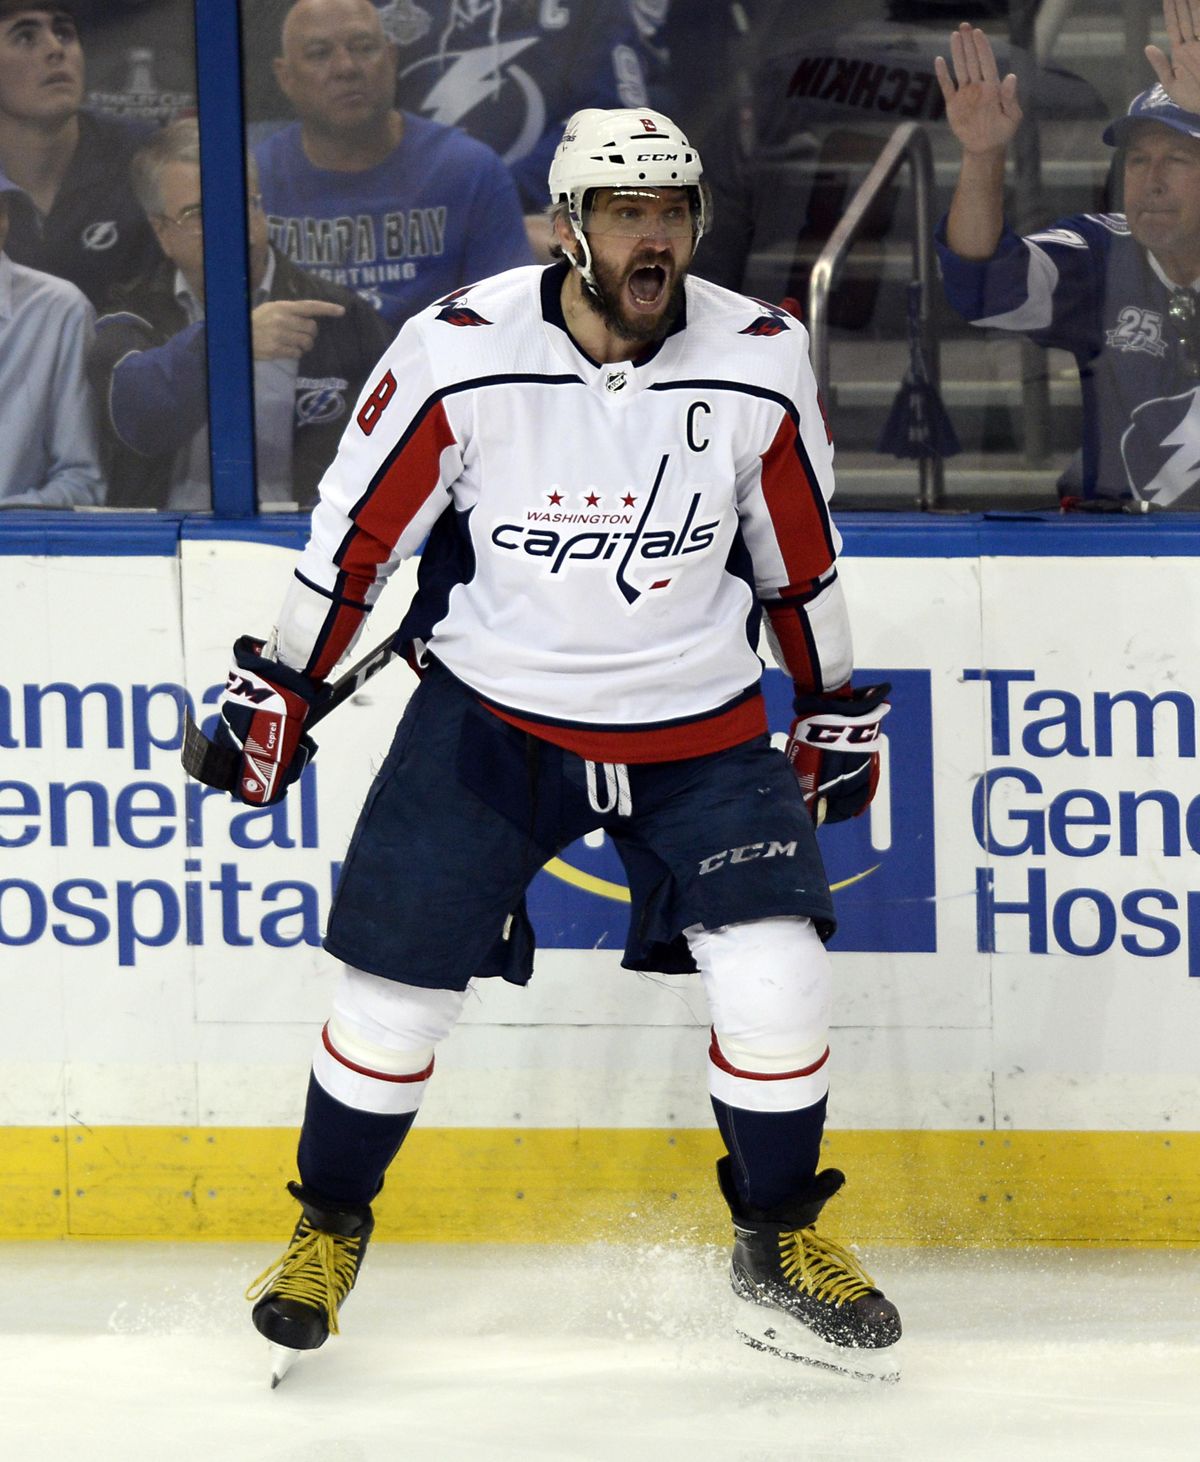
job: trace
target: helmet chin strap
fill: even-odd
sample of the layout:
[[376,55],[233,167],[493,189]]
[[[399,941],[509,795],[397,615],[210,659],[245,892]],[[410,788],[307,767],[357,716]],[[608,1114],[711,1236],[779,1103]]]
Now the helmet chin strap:
[[591,251],[579,218],[572,212],[570,220],[578,255],[568,251],[564,251],[568,260],[580,275],[583,286],[589,293],[598,298],[598,289],[594,273]]

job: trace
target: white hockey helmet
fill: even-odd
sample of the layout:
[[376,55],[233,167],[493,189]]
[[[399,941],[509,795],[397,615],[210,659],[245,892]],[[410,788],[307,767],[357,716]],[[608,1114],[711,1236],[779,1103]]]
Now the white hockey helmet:
[[591,254],[584,231],[584,211],[587,194],[596,188],[685,187],[691,195],[694,239],[697,243],[708,227],[708,207],[700,157],[679,126],[664,114],[648,109],[588,109],[579,110],[569,120],[551,163],[548,179],[552,205],[564,204],[580,245],[580,256],[570,258],[588,284],[594,285]]

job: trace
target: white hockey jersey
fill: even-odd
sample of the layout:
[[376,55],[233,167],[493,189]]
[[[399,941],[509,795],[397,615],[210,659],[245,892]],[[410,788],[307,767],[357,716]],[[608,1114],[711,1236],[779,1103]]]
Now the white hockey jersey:
[[402,629],[420,656],[430,652],[501,717],[596,761],[644,762],[707,754],[765,731],[757,643],[764,608],[777,656],[802,690],[834,689],[850,679],[850,637],[835,561],[840,542],[827,508],[833,485],[831,442],[816,394],[803,327],[783,311],[691,277],[684,310],[667,338],[634,363],[596,364],[568,334],[559,302],[567,265],[516,269],[457,292],[409,320],[381,361],[323,481],[311,531],[278,627],[278,652],[286,664],[325,678],[347,651],[393,565],[423,547],[418,590]]

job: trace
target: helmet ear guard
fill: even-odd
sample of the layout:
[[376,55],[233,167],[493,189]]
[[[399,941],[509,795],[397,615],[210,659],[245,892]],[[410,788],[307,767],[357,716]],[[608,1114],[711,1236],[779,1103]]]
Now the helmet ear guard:
[[664,114],[647,109],[590,109],[577,111],[568,122],[551,164],[548,181],[552,204],[564,204],[578,247],[578,256],[566,254],[587,285],[595,288],[591,251],[584,230],[583,219],[587,194],[597,188],[687,188],[692,202],[694,240],[697,244],[708,227],[709,205],[699,155],[678,126]]

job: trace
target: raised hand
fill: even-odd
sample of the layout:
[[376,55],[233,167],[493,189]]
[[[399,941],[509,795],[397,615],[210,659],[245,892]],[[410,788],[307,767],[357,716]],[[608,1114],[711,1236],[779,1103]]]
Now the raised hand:
[[1000,79],[992,47],[985,33],[965,22],[951,35],[951,54],[955,75],[941,56],[935,57],[935,71],[945,100],[947,120],[966,154],[1003,153],[1015,134],[1023,115],[1017,100],[1017,78],[1012,72]]
[[1161,84],[1174,104],[1189,112],[1200,113],[1200,0],[1163,0],[1163,17],[1170,44],[1169,58],[1157,45],[1147,45],[1145,53]]
[[334,302],[318,300],[280,300],[266,302],[256,307],[251,314],[253,356],[256,360],[285,359],[298,360],[313,347],[317,336],[319,319],[340,317],[345,314],[345,307]]

